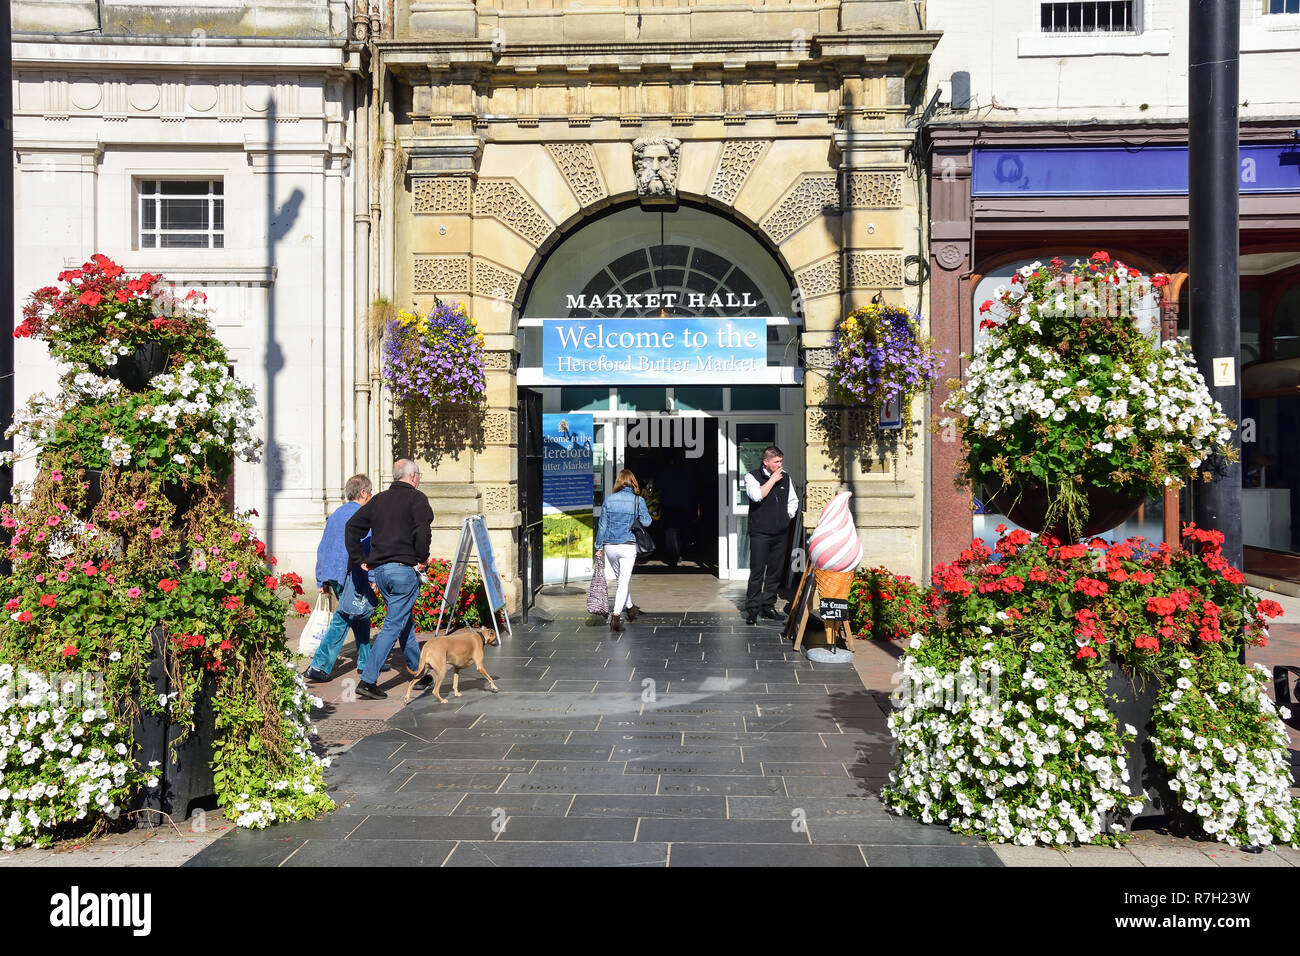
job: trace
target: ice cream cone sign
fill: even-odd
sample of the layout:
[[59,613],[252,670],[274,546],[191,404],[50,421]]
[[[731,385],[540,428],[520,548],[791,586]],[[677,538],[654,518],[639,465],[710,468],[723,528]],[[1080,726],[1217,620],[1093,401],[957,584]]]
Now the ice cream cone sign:
[[[808,558],[814,584],[819,597],[819,614],[825,627],[829,656],[818,657],[819,662],[835,660],[836,636],[842,632],[850,653],[854,646],[852,629],[848,619],[849,611],[848,598],[854,570],[863,559],[863,549],[850,507],[852,492],[845,491],[836,495],[822,510],[815,529],[809,540]],[[795,649],[802,645],[803,627],[807,617],[806,612],[795,633]]]
[[836,495],[822,510],[809,543],[809,560],[813,568],[819,571],[852,572],[862,560],[863,551],[850,508],[851,492],[845,491]]

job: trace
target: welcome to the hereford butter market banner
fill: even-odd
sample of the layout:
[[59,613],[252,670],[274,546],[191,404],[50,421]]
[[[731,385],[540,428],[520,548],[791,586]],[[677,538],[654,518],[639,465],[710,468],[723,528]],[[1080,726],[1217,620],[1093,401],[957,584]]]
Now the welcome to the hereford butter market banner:
[[668,381],[679,384],[730,384],[766,367],[766,320],[762,318],[715,318],[685,317],[656,319],[543,319],[543,384],[662,384]]

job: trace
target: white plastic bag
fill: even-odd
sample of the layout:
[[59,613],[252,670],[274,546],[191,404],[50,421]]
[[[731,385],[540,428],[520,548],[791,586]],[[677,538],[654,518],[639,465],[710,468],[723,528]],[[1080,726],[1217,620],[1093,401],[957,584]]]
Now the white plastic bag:
[[321,590],[318,594],[315,607],[301,633],[298,646],[298,653],[303,656],[310,657],[314,655],[324,635],[328,629],[332,616],[329,599],[325,591]]

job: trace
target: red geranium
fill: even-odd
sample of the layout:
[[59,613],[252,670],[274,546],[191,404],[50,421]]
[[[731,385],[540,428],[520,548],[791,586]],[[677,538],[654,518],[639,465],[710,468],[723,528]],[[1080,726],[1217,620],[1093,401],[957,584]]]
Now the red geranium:
[[175,589],[180,583],[176,580],[164,578],[157,583],[159,588],[166,593],[169,593]]

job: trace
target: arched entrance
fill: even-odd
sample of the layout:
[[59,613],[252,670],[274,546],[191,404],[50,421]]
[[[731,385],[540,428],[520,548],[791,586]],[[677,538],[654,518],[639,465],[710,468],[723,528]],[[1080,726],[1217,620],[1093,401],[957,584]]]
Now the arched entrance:
[[[517,384],[538,391],[545,414],[592,415],[595,522],[604,495],[621,469],[631,469],[649,489],[658,514],[652,532],[659,549],[645,567],[708,572],[729,580],[748,575],[747,497],[743,490],[743,474],[758,465],[764,446],[779,445],[802,494],[804,457],[802,373],[798,353],[799,317],[790,315],[792,281],[773,253],[746,227],[707,208],[684,203],[669,212],[630,204],[581,223],[544,258],[526,290],[519,325],[521,357]],[[572,328],[675,333],[677,320],[700,323],[708,336],[725,336],[733,326],[756,330],[755,367],[743,372],[689,369],[638,375],[616,368],[569,382],[560,380],[550,354],[560,346],[545,334],[546,323],[562,319],[585,323]],[[590,550],[573,546],[571,517],[564,535],[570,578],[584,574]],[[545,576],[554,579],[562,566],[557,536],[552,534],[544,554]],[[697,351],[677,348],[673,360],[688,366]]]

